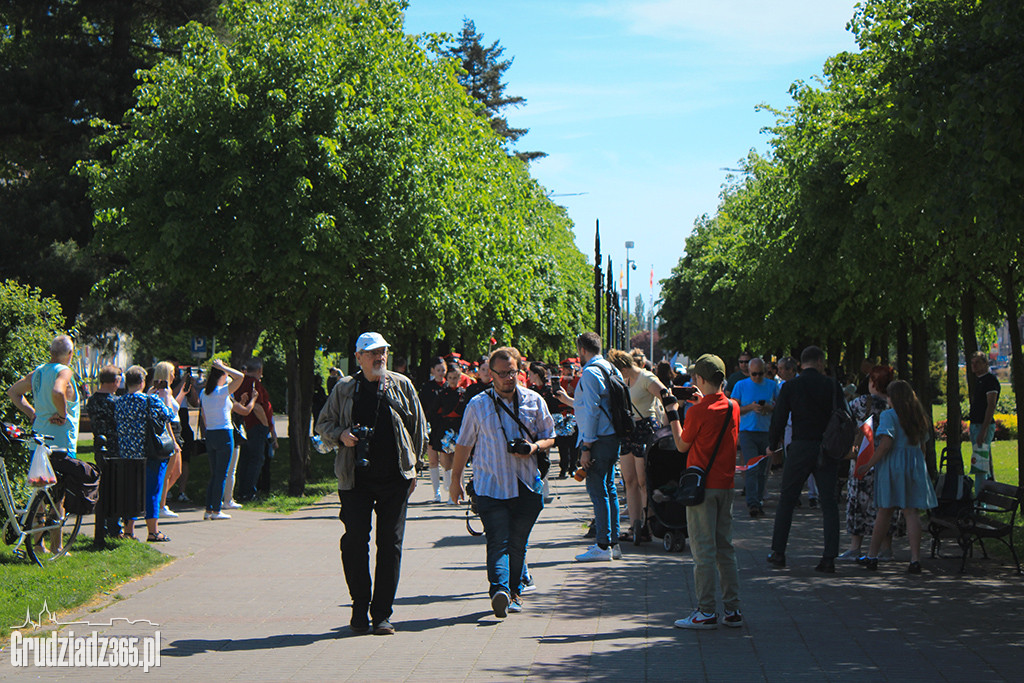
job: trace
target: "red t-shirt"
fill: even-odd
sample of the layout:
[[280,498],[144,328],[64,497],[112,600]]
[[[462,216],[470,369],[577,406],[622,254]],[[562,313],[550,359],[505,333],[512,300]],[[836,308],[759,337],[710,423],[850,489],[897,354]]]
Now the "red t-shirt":
[[[261,381],[247,375],[244,379],[238,390],[233,394],[235,400],[240,402],[243,395],[251,394],[254,385],[258,394],[256,404],[262,406],[269,423],[273,424],[273,412],[269,394],[263,386]],[[252,428],[261,424],[254,409],[249,415],[244,416],[243,420],[246,428]]]
[[705,397],[687,410],[682,431],[682,441],[692,444],[687,454],[687,466],[695,465],[706,469],[711,453],[722,429],[727,410],[731,407],[732,413],[732,423],[723,436],[711,470],[707,475],[707,489],[730,489],[734,488],[735,458],[740,416],[738,403],[727,399],[723,393],[719,392]]

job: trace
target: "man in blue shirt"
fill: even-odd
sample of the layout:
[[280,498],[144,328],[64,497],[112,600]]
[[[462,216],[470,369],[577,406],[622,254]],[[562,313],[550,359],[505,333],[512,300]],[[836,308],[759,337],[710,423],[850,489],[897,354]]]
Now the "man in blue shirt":
[[583,365],[581,377],[574,396],[574,404],[581,453],[580,464],[587,472],[586,485],[594,507],[596,535],[596,543],[575,559],[579,561],[605,561],[621,558],[621,552],[618,545],[619,531],[619,508],[614,479],[615,464],[618,460],[620,443],[612,423],[610,398],[605,373],[619,375],[618,370],[601,356],[602,344],[601,337],[592,331],[579,335],[577,342],[578,354]]
[[510,346],[493,351],[488,362],[494,387],[475,396],[467,405],[456,444],[449,493],[451,500],[457,502],[464,497],[462,474],[471,453],[474,459],[473,487],[477,495],[477,507],[486,536],[489,591],[493,613],[500,618],[522,610],[520,586],[529,534],[543,506],[541,477],[538,468],[537,453],[554,445],[554,424],[544,399],[535,391],[517,385],[519,352]]
[[[738,381],[732,391],[731,398],[739,402],[741,418],[739,430],[739,443],[744,463],[748,468],[745,472],[745,486],[746,500],[750,516],[755,517],[763,515],[763,500],[768,470],[769,460],[763,456],[768,446],[768,436],[772,415],[780,386],[776,382],[765,379],[765,368],[763,360],[759,358],[752,358],[749,362],[749,377]],[[756,458],[762,459],[751,467],[750,461]]]

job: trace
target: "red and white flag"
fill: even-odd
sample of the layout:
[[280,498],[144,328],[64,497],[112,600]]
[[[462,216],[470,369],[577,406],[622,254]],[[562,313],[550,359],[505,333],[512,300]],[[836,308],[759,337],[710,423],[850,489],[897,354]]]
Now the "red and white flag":
[[[870,460],[874,453],[874,437],[870,417],[860,426],[860,430],[864,435],[856,461],[856,468],[859,468]],[[855,470],[855,478],[861,481],[864,477]]]

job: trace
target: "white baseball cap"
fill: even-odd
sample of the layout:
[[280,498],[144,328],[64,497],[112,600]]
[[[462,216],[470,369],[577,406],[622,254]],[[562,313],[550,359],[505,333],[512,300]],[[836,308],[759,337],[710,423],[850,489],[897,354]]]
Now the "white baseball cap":
[[390,346],[380,334],[375,332],[367,332],[362,334],[357,338],[356,347],[356,353],[361,352],[374,350],[382,348],[387,348]]

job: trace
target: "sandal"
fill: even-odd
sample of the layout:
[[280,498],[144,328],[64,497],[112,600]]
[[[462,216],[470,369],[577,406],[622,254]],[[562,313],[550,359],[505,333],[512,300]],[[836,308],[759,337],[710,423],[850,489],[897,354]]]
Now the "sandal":
[[155,534],[149,534],[147,540],[149,542],[166,542],[170,541],[169,537],[168,537],[160,531]]
[[622,542],[633,542],[634,536],[632,531],[624,531],[620,533],[618,541]]

